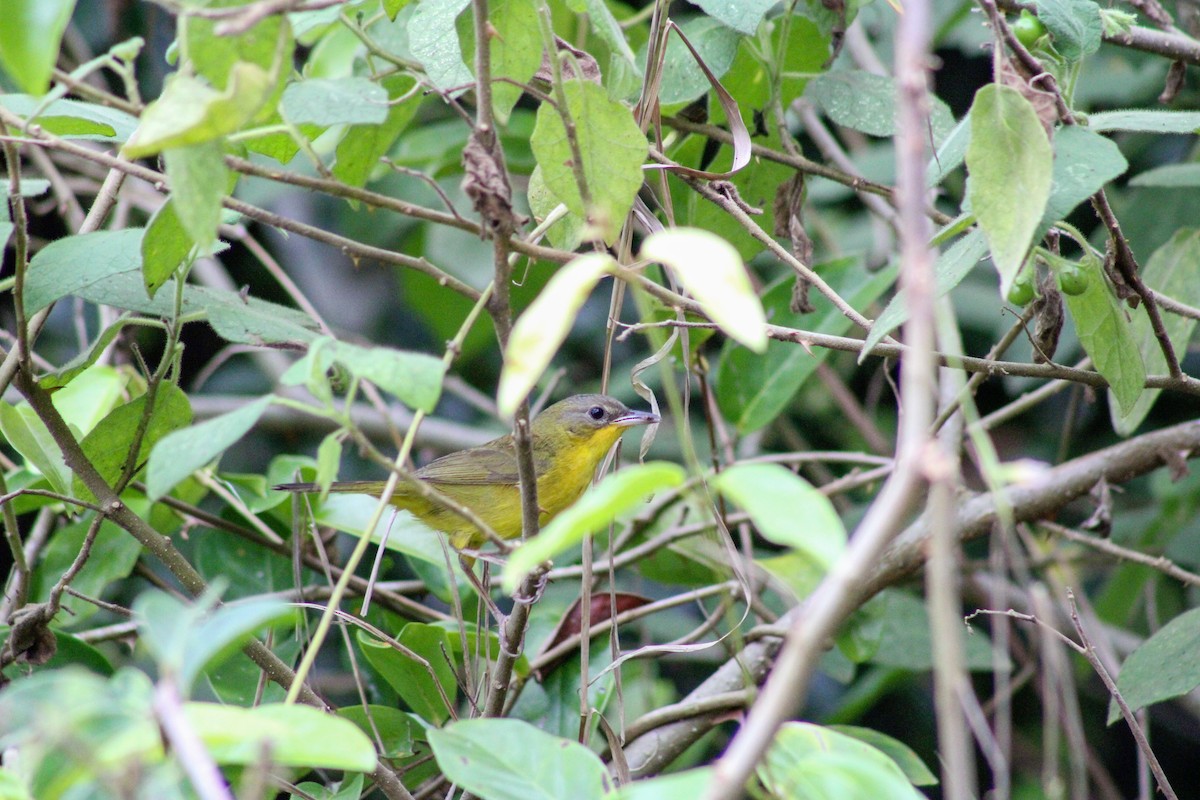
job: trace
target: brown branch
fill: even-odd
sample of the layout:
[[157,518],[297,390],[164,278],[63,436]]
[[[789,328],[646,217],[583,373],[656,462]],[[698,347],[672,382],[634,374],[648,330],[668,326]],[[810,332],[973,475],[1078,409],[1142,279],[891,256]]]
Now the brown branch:
[[[1178,32],[1164,32],[1138,26],[1132,26],[1127,33],[1104,34],[1103,40],[1108,43],[1166,57],[1173,61],[1182,61],[1191,65],[1200,66],[1200,41]],[[1036,3],[1025,3],[1018,0],[996,0],[999,7],[1007,12],[1018,12],[1022,10],[1037,11]]]
[[[1035,364],[1024,362],[999,361],[967,356],[956,356],[935,352],[938,365],[995,376],[1013,376],[1068,381],[1098,388],[1108,388],[1108,381],[1097,372],[1053,364]],[[767,325],[767,331],[769,338],[848,352],[861,353],[864,349],[864,340],[772,325]],[[1167,376],[1146,376],[1145,388],[1165,389],[1200,397],[1200,380],[1184,375],[1178,378]],[[906,358],[911,351],[905,345],[881,343],[866,351],[869,356],[885,358]],[[711,328],[716,326],[711,323],[692,323],[667,320],[654,324],[666,327],[690,327]],[[675,295],[676,300],[668,299],[686,308],[690,313],[703,314],[703,308]],[[650,289],[651,293],[661,297],[670,292],[664,289],[660,292]],[[638,284],[646,289],[648,282]]]
[[[810,679],[828,639],[859,603],[858,590],[888,543],[898,534],[902,518],[925,482],[935,477],[930,468],[933,445],[930,432],[937,389],[934,320],[934,258],[929,243],[929,222],[925,214],[925,136],[929,111],[929,75],[930,7],[927,0],[909,0],[900,19],[896,55],[899,120],[896,140],[897,180],[896,203],[901,249],[900,285],[906,296],[909,319],[902,333],[909,356],[900,375],[903,407],[897,444],[896,467],[867,510],[845,550],[803,605],[805,612],[786,621],[788,630],[759,700],[754,703],[745,722],[714,767],[713,779],[703,796],[708,800],[732,800],[743,795],[745,783],[769,748],[779,726],[805,702]],[[950,749],[951,764],[945,774],[954,800],[969,796],[967,756],[957,760]],[[945,503],[946,514],[953,514],[952,503]],[[946,734],[946,726],[939,724],[939,733]],[[631,768],[638,768],[626,752]],[[949,710],[939,709],[939,720]],[[955,743],[942,742],[943,749]]]
[[1119,690],[1114,680],[1095,651],[1082,626],[1073,592],[1068,589],[1068,599],[1071,619],[1082,645],[1080,651],[1100,678],[1116,703],[1137,744],[1138,750],[1146,760],[1160,790],[1168,800],[1179,800],[1168,780],[1143,730]]
[[1083,545],[1121,560],[1142,564],[1190,586],[1200,587],[1200,575],[1181,568],[1173,561],[1165,556],[1155,556],[1122,546],[1110,540],[1091,535],[1047,520],[1041,520],[1038,525],[1061,537]]

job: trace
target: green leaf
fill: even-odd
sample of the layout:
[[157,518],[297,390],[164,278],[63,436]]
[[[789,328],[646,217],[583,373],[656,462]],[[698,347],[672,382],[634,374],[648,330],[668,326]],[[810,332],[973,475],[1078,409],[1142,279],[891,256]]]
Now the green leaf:
[[808,483],[780,465],[757,463],[738,464],[719,474],[712,482],[712,487],[745,510],[762,536],[774,543],[790,547],[808,556],[827,571],[844,551],[847,539],[845,528],[831,502]]
[[16,772],[7,768],[0,767],[0,799],[5,800],[34,800],[26,781]]
[[61,39],[75,7],[75,0],[5,0],[0,6],[5,19],[0,28],[0,64],[24,92],[35,95],[42,95],[48,90],[54,66],[58,58]]
[[[133,443],[132,439],[140,424],[146,408],[147,395],[143,394],[135,399],[112,410],[81,441],[82,450],[107,484],[112,485],[121,474]],[[175,384],[167,382],[160,385],[155,395],[155,406],[144,431],[135,464],[140,467],[153,446],[170,432],[186,426],[192,419],[190,404],[186,395]],[[86,500],[95,500],[92,494],[77,476],[74,481],[74,495]]]
[[1102,40],[1102,26],[1099,6],[1091,0],[1037,0],[1037,15],[1052,35],[1054,49],[1068,61],[1078,61],[1098,50]]
[[753,35],[769,10],[777,4],[772,0],[695,0],[695,5],[699,6],[705,13],[734,29],[748,35]]
[[[25,297],[27,312],[32,313],[66,295],[75,295],[89,301],[143,314],[172,318],[175,312],[173,283],[152,299],[147,295],[140,254],[144,229],[131,228],[118,231],[104,231],[57,240],[41,250],[31,262]],[[187,285],[184,289],[181,313],[188,316],[207,314],[209,322],[217,333],[229,341],[250,344],[304,344],[316,338],[314,321],[301,312],[234,292]]]
[[926,168],[926,185],[931,188],[937,186],[953,171],[963,163],[970,136],[970,117],[963,117],[947,134],[936,150],[935,157],[931,158]]
[[344,342],[336,342],[334,348],[334,360],[342,365],[356,377],[370,381],[395,396],[412,409],[419,409],[431,414],[437,403],[440,395],[445,366],[442,360],[426,354],[381,347],[362,347]]
[[920,800],[923,796],[915,790],[897,764],[885,754],[860,740],[812,723],[788,722],[780,728],[757,773],[772,795],[778,797],[828,797],[896,799]]
[[[507,716],[524,721],[551,735],[578,740],[580,733],[580,705],[582,674],[580,655],[577,651],[543,670],[540,680],[527,681],[523,690]],[[614,661],[609,647],[598,646],[598,642],[591,647],[588,668],[587,704],[601,715],[615,694],[616,669],[608,669]],[[544,607],[533,613],[530,625],[532,639],[538,632],[551,633],[551,626],[557,623],[568,609]],[[598,728],[598,719],[587,724],[584,734],[591,737]],[[548,646],[548,640],[542,643],[541,648]]]
[[440,730],[429,730],[429,740],[438,763],[446,776],[458,786],[477,795],[484,800],[562,800],[599,800],[610,791],[609,779],[604,766],[597,756],[577,742],[552,736],[524,722],[510,719],[475,719],[455,722]]
[[581,541],[587,536],[605,527],[623,513],[637,506],[657,491],[682,485],[687,475],[680,465],[666,462],[647,462],[609,474],[571,506],[559,514],[534,537],[520,545],[509,557],[504,569],[502,580],[506,591],[514,590],[526,574],[539,564]]
[[193,472],[217,458],[251,429],[274,398],[267,395],[237,410],[216,417],[194,426],[170,433],[158,442],[151,452],[146,476],[147,492],[151,500],[158,500]]
[[183,707],[186,719],[217,763],[248,766],[261,763],[264,752],[269,753],[272,764],[286,767],[370,772],[376,767],[376,756],[370,739],[351,722],[309,706],[277,703],[248,708],[212,703],[189,702]]
[[1155,133],[1193,133],[1200,129],[1200,111],[1170,111],[1130,109],[1096,113],[1088,116],[1088,129],[1097,132],[1116,130]]
[[335,430],[322,439],[317,451],[317,473],[315,481],[322,491],[326,490],[336,478],[342,454],[341,432]]
[[[743,434],[761,429],[772,421],[789,405],[796,394],[832,352],[825,348],[808,349],[791,342],[769,340],[765,354],[759,355],[731,341],[725,343],[716,367],[715,386],[717,400],[723,415]],[[795,313],[790,308],[794,283],[794,277],[784,276],[763,292],[763,307],[771,324],[811,330],[830,335],[845,335],[854,324],[829,299],[814,290],[809,296],[816,311],[810,314]],[[896,270],[891,267],[870,272],[857,259],[847,258],[835,263],[817,266],[817,271],[854,308],[867,309],[895,282]]]
[[582,10],[587,16],[591,31],[610,49],[610,58],[604,81],[614,96],[628,98],[633,97],[639,88],[644,75],[641,63],[637,60],[624,29],[604,0],[582,0]]
[[1135,176],[1128,183],[1132,186],[1144,187],[1148,186],[1174,188],[1188,188],[1200,186],[1200,163],[1183,163],[1163,166],[1145,171]]
[[616,265],[614,259],[606,253],[592,253],[576,257],[558,270],[513,326],[504,356],[504,364],[497,391],[499,412],[509,418],[536,384],[569,332],[581,308],[602,276],[614,270]]
[[[566,207],[546,186],[540,166],[535,167],[529,178],[527,197],[531,213],[540,224],[559,206]],[[585,224],[581,218],[568,212],[546,230],[546,235],[552,245],[571,252],[577,250],[583,239]]]
[[[916,672],[927,672],[933,668],[932,642],[928,611],[920,598],[899,590],[884,590],[862,608],[867,614],[877,615],[881,628],[877,647],[868,661],[873,664]],[[964,627],[962,642],[964,646],[965,666],[972,671],[991,671],[994,667],[991,645],[986,635],[977,629],[968,634]]]
[[1067,126],[1056,132],[1054,143],[1055,156],[1052,175],[1052,189],[1039,230],[1047,230],[1056,222],[1067,217],[1078,204],[1088,199],[1112,180],[1123,174],[1128,168],[1128,163],[1115,143],[1109,139],[1081,126]]
[[174,209],[174,201],[169,200],[156,211],[148,225],[141,243],[142,267],[147,294],[152,299],[160,287],[171,277],[188,256],[193,246],[193,240],[184,228]]
[[224,152],[220,142],[210,142],[165,150],[162,154],[171,189],[171,199],[180,224],[202,253],[207,253],[216,240],[223,199],[228,192],[229,173],[224,161]]
[[[1200,685],[1200,660],[1195,657],[1200,651],[1200,607],[1178,615],[1146,640],[1129,655],[1121,667],[1117,680],[1117,687],[1131,710],[1135,712],[1152,704],[1183,695]],[[1112,724],[1122,716],[1114,701],[1109,708],[1108,723]]]
[[[447,631],[450,653],[458,660],[474,657],[476,654],[494,660],[500,652],[500,643],[499,634],[495,631],[487,631],[481,640],[478,629],[472,627],[460,633],[460,627],[457,621],[447,620],[439,622],[431,623],[434,627],[439,627]],[[523,653],[518,656],[513,665],[514,674],[523,678],[530,674],[531,666],[527,655]],[[466,646],[465,655],[463,648],[464,639]]]
[[[491,0],[487,6],[492,84],[492,101],[494,116],[500,125],[507,125],[512,109],[524,91],[518,86],[500,79],[509,79],[518,83],[528,83],[542,62],[542,50],[537,7],[532,0]],[[457,28],[463,60],[473,69],[475,50],[473,14],[469,6],[457,17]]]
[[[412,655],[401,651],[363,631],[357,633],[359,648],[368,661],[413,711],[424,720],[440,725],[450,718],[452,709],[447,706],[447,701],[453,704],[456,693],[455,665],[449,661],[450,647],[447,630],[434,626],[418,623],[407,623],[395,637]],[[424,659],[424,664],[412,657]]]
[[[956,287],[987,253],[987,244],[981,230],[974,230],[959,239],[939,256],[935,264],[935,293],[937,297],[942,297]],[[885,309],[873,323],[858,360],[861,364],[868,356],[868,352],[886,336],[906,321],[909,317],[905,292],[901,289],[895,293]]]
[[258,598],[216,607],[216,595],[209,593],[188,605],[160,590],[149,590],[138,596],[132,608],[139,624],[140,640],[151,651],[161,671],[171,673],[178,681],[181,690],[186,696],[195,680],[206,667],[218,665],[235,653],[261,628],[295,621],[295,610],[279,598]]
[[228,85],[224,91],[217,91],[199,79],[183,73],[173,73],[168,78],[162,94],[143,111],[139,125],[121,151],[127,158],[140,158],[166,150],[208,143],[239,130],[259,113],[273,88],[272,78],[260,67],[240,61],[232,69]]
[[690,798],[701,797],[713,783],[713,768],[706,767],[657,776],[649,779],[635,781],[621,786],[613,796],[613,800],[679,800],[679,798]]
[[409,4],[412,0],[382,0],[384,10],[390,20],[394,21],[398,13]]
[[[1177,231],[1171,240],[1155,251],[1143,268],[1142,279],[1157,292],[1188,305],[1200,305],[1200,282],[1195,280],[1195,267],[1200,261],[1200,229],[1186,228]],[[1133,341],[1141,354],[1146,373],[1159,375],[1167,373],[1166,360],[1143,305],[1133,312],[1131,324]],[[1161,389],[1145,389],[1127,411],[1119,409],[1110,388],[1110,415],[1115,432],[1123,436],[1131,435],[1142,423],[1161,393]],[[1162,314],[1164,326],[1177,355],[1183,357],[1197,324],[1197,319],[1176,314]],[[1101,281],[1101,275],[1091,275],[1090,283]]]
[[[248,658],[233,657],[204,671],[203,681],[218,701],[239,706],[248,706],[265,702],[282,702],[286,695],[286,689],[272,682],[263,682],[261,669]],[[297,639],[294,630],[275,629],[271,651],[286,664],[299,663],[303,644]]]
[[1074,295],[1064,294],[1064,299],[1072,317],[1082,346],[1094,363],[1098,372],[1106,379],[1122,414],[1131,413],[1144,388],[1146,372],[1142,356],[1124,305],[1116,298],[1103,275],[1097,271],[1087,283],[1086,289],[1082,294]]
[[120,230],[104,231],[66,237],[52,242],[37,252],[30,261],[24,296],[26,314],[32,314],[65,296],[76,294],[90,285],[106,282],[114,273],[142,269],[139,255],[144,229],[128,228]]
[[[362,795],[365,778],[364,773],[355,773],[352,777],[348,775],[342,780],[334,785],[336,789],[311,781],[304,781],[295,785],[295,790],[289,796],[289,800],[359,800]],[[407,773],[407,777],[413,773]]]
[[727,334],[757,354],[765,352],[768,343],[765,314],[740,256],[735,248],[717,235],[701,229],[680,227],[656,231],[643,242],[640,254],[642,258],[659,262],[670,268],[674,275],[702,306],[707,316]]
[[859,740],[879,750],[890,757],[901,769],[912,784],[918,786],[928,786],[937,785],[938,779],[915,752],[904,742],[873,729],[850,725],[829,725],[827,729]]
[[26,459],[28,465],[46,478],[55,492],[69,496],[71,491],[71,472],[65,463],[61,452],[50,433],[33,408],[24,403],[14,406],[0,401],[0,431],[8,444]]
[[[822,108],[830,118],[839,124],[874,136],[885,137],[894,136],[896,129],[896,108],[897,87],[891,77],[859,70],[838,70],[821,74],[809,81],[805,93]],[[934,145],[939,146],[954,128],[955,122],[949,107],[938,98],[932,98],[930,121]]]
[[237,292],[186,286],[183,313],[187,314],[190,307],[207,311],[209,323],[217,333],[228,341],[259,346],[273,344],[297,345],[306,343],[315,338],[316,323],[302,312],[252,297],[247,297]]
[[39,380],[40,385],[47,390],[55,390],[69,385],[83,373],[92,368],[123,328],[130,324],[131,320],[127,314],[119,318],[101,332],[89,346],[65,364],[55,373],[42,376]]
[[563,85],[568,110],[576,126],[575,135],[579,148],[582,174],[587,186],[593,208],[586,209],[571,165],[575,160],[561,116],[551,104],[543,104],[538,108],[536,125],[531,138],[531,147],[547,186],[577,216],[584,217],[590,214],[608,242],[615,240],[616,233],[643,182],[642,167],[648,152],[646,139],[634,120],[630,108],[610,99],[604,87],[586,81],[572,80]]
[[125,395],[129,381],[129,373],[106,365],[92,367],[84,371],[65,387],[52,394],[53,404],[76,435],[87,435],[105,415],[119,404]]
[[273,159],[284,165],[290,163],[300,149],[300,140],[314,141],[326,130],[316,125],[298,125],[298,137],[291,131],[282,131],[278,129],[285,124],[276,104],[271,115],[261,122],[261,127],[256,130],[246,131],[244,138],[239,139],[248,152],[260,154]]
[[[37,799],[102,796],[100,773],[111,774],[110,769],[132,769],[140,776],[156,773],[162,758],[161,737],[156,727],[152,708],[153,686],[145,674],[128,666],[107,679],[76,666],[64,669],[48,670],[14,680],[0,696],[0,723],[8,749],[21,751],[20,772],[30,780],[31,795]],[[154,796],[174,800],[174,795],[154,791]]]
[[336,178],[352,186],[364,186],[379,162],[415,115],[420,105],[420,97],[409,97],[405,102],[396,102],[415,87],[416,79],[408,75],[394,75],[384,79],[381,83],[387,94],[389,102],[386,119],[379,125],[353,125],[338,143],[333,173]]
[[117,109],[77,100],[58,99],[41,109],[42,99],[31,95],[9,94],[0,96],[0,105],[26,119],[37,110],[37,115],[34,121],[47,132],[63,138],[107,142],[125,142],[139,124],[137,118]]
[[282,113],[285,119],[294,124],[310,123],[320,126],[340,124],[363,125],[380,125],[388,120],[388,91],[368,78],[348,77],[332,79],[310,79],[289,84],[283,93],[282,102]]
[[287,385],[305,385],[316,396],[331,400],[332,394],[328,372],[337,363],[357,379],[368,380],[394,395],[411,408],[432,412],[438,401],[445,367],[443,361],[426,354],[381,347],[364,347],[334,340],[330,337],[319,337],[313,340],[306,355],[291,366],[280,380]]
[[[288,17],[284,15],[269,15],[261,19],[247,30],[236,34],[217,34],[221,20],[180,14],[179,23],[182,32],[179,38],[184,49],[184,57],[198,75],[204,78],[219,91],[227,89],[240,64],[251,64],[261,69],[268,77],[271,87],[263,104],[263,112],[268,112],[275,104],[291,72],[295,43]],[[241,3],[223,1],[214,5],[227,7]]]
[[408,23],[408,35],[412,56],[422,64],[429,79],[437,88],[445,91],[465,89],[473,83],[473,75],[464,62],[456,27],[456,18],[469,4],[470,0],[420,0]]
[[[668,37],[658,101],[664,105],[686,103],[704,95],[712,89],[710,81],[680,36],[672,34]],[[686,19],[680,27],[711,72],[718,78],[726,74],[734,62],[743,36],[712,16]],[[644,63],[646,57],[645,46],[639,53],[639,63]]]
[[421,725],[410,714],[390,706],[370,705],[365,708],[361,706],[350,706],[338,708],[337,715],[351,722],[367,735],[373,738],[377,735],[383,746],[382,757],[390,759],[407,757],[414,754],[413,742],[414,734],[421,732]]
[[[71,583],[73,589],[89,597],[103,598],[111,585],[128,577],[134,568],[142,551],[141,545],[134,538],[111,522],[105,521],[101,525],[93,541],[89,557]],[[32,596],[39,601],[47,600],[53,586],[71,566],[82,550],[92,519],[89,515],[56,530],[34,571]],[[70,624],[78,625],[100,610],[95,604],[64,594],[62,598],[63,605],[70,613]],[[126,496],[125,501],[137,514],[148,510],[148,505],[141,497]]]
[[990,83],[977,92],[970,114],[971,138],[965,157],[970,176],[967,195],[973,211],[988,241],[994,263],[1001,277],[1000,295],[1005,297],[1023,262],[1044,212],[1051,188],[1053,152],[1037,114],[1027,99],[1015,88]]

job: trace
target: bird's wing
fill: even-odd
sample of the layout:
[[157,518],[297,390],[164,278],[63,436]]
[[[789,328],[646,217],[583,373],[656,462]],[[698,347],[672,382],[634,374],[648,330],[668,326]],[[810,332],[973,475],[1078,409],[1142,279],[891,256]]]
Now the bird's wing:
[[[419,470],[416,474],[424,480],[436,484],[481,485],[515,485],[519,483],[515,451],[510,442],[491,443],[471,449],[451,453],[432,462]],[[547,458],[535,451],[534,456],[535,473],[540,476],[548,469]]]
[[494,448],[486,446],[451,453],[428,464],[417,473],[422,479],[435,484],[460,485],[514,485],[519,482],[515,454],[511,448]]

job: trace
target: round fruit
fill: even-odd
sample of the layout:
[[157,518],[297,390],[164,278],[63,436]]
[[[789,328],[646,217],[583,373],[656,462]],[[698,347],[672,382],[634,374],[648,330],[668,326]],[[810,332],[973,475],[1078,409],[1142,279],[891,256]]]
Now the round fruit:
[[1033,48],[1036,42],[1047,33],[1046,27],[1034,14],[1027,10],[1022,10],[1017,20],[1011,26],[1013,32],[1018,41],[1027,48]]
[[1033,270],[1023,270],[1016,278],[1010,287],[1007,294],[1007,298],[1010,303],[1019,306],[1025,306],[1034,299],[1035,291],[1029,273]]
[[1088,270],[1083,269],[1081,265],[1068,262],[1058,270],[1057,277],[1060,288],[1064,294],[1075,296],[1082,294],[1086,291],[1089,280]]

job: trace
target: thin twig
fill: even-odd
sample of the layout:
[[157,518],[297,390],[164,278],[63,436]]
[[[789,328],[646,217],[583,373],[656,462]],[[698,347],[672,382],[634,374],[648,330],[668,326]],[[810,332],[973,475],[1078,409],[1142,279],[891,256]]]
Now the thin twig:
[[1070,616],[1082,646],[1077,648],[1086,659],[1100,678],[1119,708],[1137,744],[1139,751],[1146,760],[1160,790],[1168,800],[1179,800],[1151,747],[1145,734],[1102,661],[1097,655],[1081,623],[1074,593],[1068,588],[1067,597],[1070,608]]

